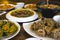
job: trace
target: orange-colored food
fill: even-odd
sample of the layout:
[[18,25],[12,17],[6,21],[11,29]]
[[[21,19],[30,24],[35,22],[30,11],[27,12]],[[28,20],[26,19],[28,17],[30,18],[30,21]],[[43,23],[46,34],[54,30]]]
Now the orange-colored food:
[[36,10],[37,8],[36,9],[36,4],[26,4],[25,8],[32,9],[32,10]]
[[7,10],[13,8],[14,8],[14,6],[7,4],[4,4],[0,5],[0,10]]

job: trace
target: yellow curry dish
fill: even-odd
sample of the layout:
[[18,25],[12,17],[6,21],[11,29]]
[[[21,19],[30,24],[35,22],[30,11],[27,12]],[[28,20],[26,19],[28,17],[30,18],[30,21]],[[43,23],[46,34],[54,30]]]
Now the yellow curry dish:
[[[8,19],[12,21],[19,22],[27,22],[32,21],[38,18],[38,14],[34,11],[30,9],[26,9],[22,8],[23,9],[16,9],[9,12],[6,16],[7,20]],[[12,19],[13,20],[11,20],[11,19]]]
[[14,11],[10,14],[13,16],[21,18],[33,16],[31,15],[34,15],[34,13],[28,10],[17,10],[15,11]]
[[15,24],[9,21],[2,21],[1,19],[0,24],[0,38],[5,37],[9,37],[13,35],[13,34],[17,32],[18,28]]

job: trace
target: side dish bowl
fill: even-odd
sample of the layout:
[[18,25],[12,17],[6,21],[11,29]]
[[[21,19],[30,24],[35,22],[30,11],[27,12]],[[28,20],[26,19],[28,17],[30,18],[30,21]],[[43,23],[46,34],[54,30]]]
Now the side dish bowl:
[[[17,10],[13,10],[9,12],[6,16],[7,19],[11,20],[11,21],[15,21],[15,22],[29,22],[29,21],[32,21],[38,18],[38,14],[34,11],[29,9],[17,9]],[[16,11],[18,11],[17,13]],[[14,14],[15,11],[15,14]],[[19,12],[19,11],[21,11]]]

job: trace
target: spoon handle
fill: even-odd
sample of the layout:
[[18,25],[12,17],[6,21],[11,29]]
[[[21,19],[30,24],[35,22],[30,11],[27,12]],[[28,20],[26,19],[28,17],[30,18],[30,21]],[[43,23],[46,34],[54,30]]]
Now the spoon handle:
[[0,16],[8,12],[4,11],[0,14]]
[[47,0],[47,5],[49,5],[49,0]]

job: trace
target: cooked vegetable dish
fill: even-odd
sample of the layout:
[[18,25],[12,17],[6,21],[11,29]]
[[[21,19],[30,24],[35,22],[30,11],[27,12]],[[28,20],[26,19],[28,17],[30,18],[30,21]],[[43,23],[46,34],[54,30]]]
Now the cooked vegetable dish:
[[0,10],[8,10],[14,8],[14,6],[7,4],[1,4],[0,6]]
[[18,30],[17,26],[13,23],[9,21],[0,21],[0,38],[5,36],[8,37],[12,35]]
[[60,6],[58,5],[48,4],[50,5],[45,4],[43,5],[38,6],[41,8],[46,8],[51,9],[60,8]]
[[38,21],[33,23],[30,28],[31,28],[32,32],[33,31],[38,35],[44,37],[48,37],[58,39],[56,40],[60,39],[60,23],[57,23],[52,20],[54,19],[48,18],[42,18],[42,20]]
[[37,9],[36,6],[36,4],[26,4],[24,8],[35,10]]
[[32,11],[28,10],[17,10],[13,12],[12,11],[11,15],[17,17],[21,18],[22,17],[28,17],[33,15],[34,13]]

